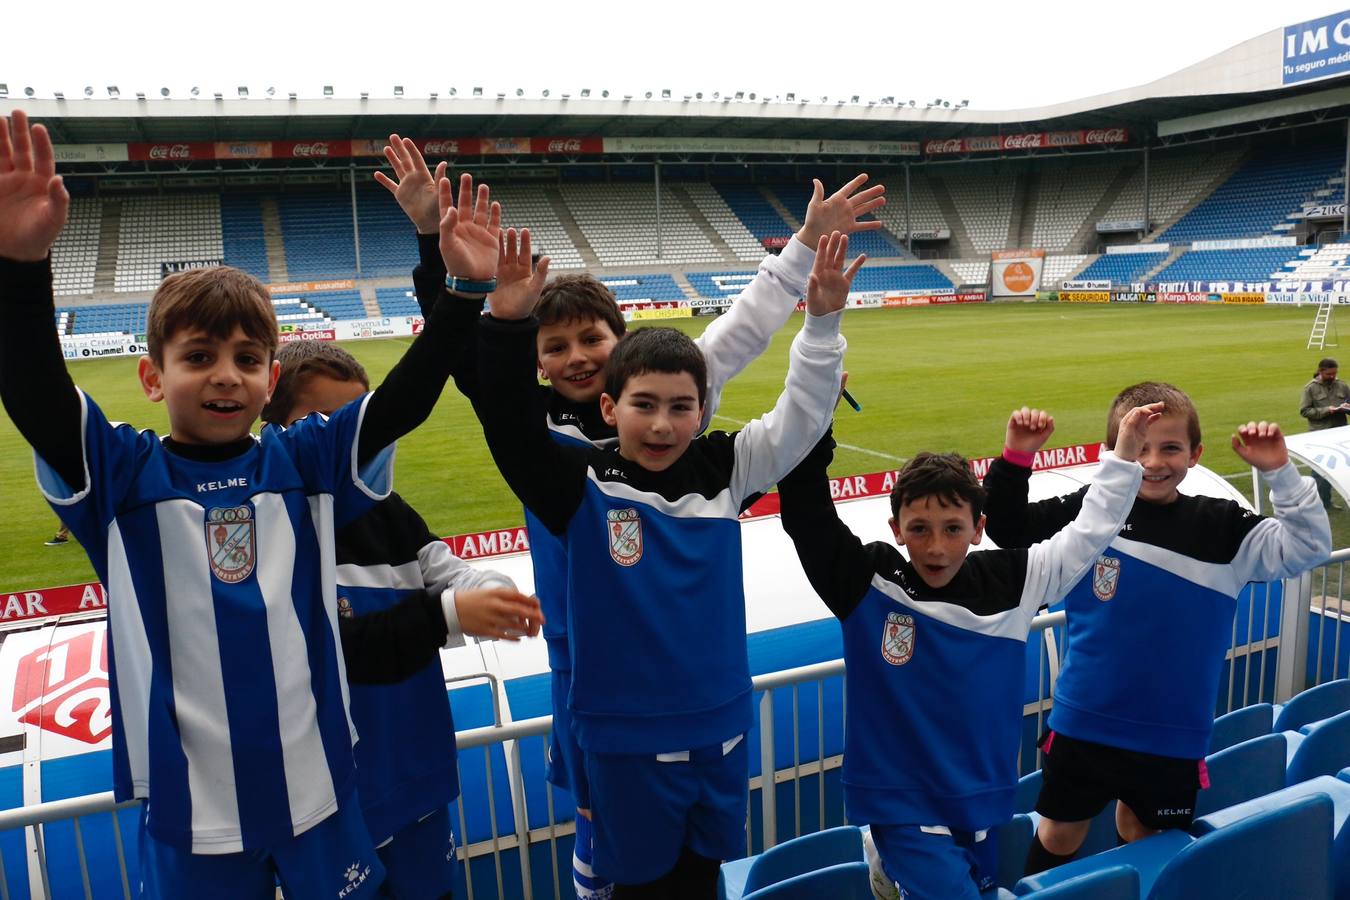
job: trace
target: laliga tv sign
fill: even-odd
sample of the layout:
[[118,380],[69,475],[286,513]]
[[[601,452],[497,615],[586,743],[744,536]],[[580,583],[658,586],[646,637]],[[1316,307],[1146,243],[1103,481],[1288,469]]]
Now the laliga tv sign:
[[1282,48],[1282,84],[1288,85],[1328,78],[1350,72],[1350,10],[1289,26],[1284,29]]

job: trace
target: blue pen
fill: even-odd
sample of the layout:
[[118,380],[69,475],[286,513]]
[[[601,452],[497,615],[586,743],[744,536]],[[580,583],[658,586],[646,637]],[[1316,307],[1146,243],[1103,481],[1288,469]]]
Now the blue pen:
[[842,389],[842,398],[857,412],[861,412],[862,408],[858,402],[854,398],[846,389]]

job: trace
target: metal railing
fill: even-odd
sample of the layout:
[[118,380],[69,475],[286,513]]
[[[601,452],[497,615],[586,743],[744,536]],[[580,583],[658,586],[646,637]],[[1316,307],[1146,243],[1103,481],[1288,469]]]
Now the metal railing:
[[[545,761],[551,718],[546,716],[458,732],[461,781],[464,785],[474,751],[482,751],[483,791],[487,813],[486,828],[469,820],[464,792],[456,802],[466,897],[535,898],[570,896],[570,861],[559,861],[559,842],[574,832],[570,796],[563,794],[565,819],[559,821],[552,787],[543,786],[543,799],[527,800],[542,789],[524,776]],[[844,820],[841,791],[826,778],[842,766],[845,672],[843,660],[834,660],[754,677],[754,690],[759,693],[759,771],[750,781],[751,808],[747,809],[747,854],[775,845],[780,840],[780,806],[791,794],[793,836]],[[1343,602],[1348,548],[1302,577],[1250,586],[1234,620],[1232,645],[1228,653],[1226,703],[1217,704],[1220,712],[1263,701],[1282,701],[1306,687],[1346,674],[1343,652],[1350,652],[1350,634],[1341,639],[1348,619]],[[30,833],[30,897],[52,898],[45,825],[72,822],[74,847],[84,898],[94,897],[81,822],[89,816],[112,814],[117,873],[123,897],[131,899],[124,843],[116,812],[136,805],[136,800],[117,805],[110,792],[0,811],[0,833],[21,827]],[[1064,612],[1039,615],[1033,622],[1030,642],[1038,647],[1037,698],[1024,706],[1024,730],[1034,738],[1042,734],[1065,651]],[[499,784],[493,766],[505,768],[511,823],[504,830],[498,811]],[[535,885],[542,872],[530,850],[545,845],[548,851],[547,886]],[[0,900],[13,896],[0,856]],[[531,828],[530,802],[543,806],[542,822]],[[780,742],[791,736],[791,764],[779,751]],[[503,722],[494,684],[494,719]],[[803,754],[802,732],[815,739]],[[827,698],[839,697],[837,716]],[[815,712],[803,715],[804,697]],[[537,756],[523,747],[538,742]],[[807,800],[814,800],[815,814],[809,816]],[[778,726],[790,716],[791,730]],[[1038,751],[1030,768],[1039,766]]]

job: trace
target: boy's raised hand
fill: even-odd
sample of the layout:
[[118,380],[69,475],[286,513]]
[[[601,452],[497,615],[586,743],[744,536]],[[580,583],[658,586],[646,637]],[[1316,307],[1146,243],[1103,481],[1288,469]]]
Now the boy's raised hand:
[[66,222],[69,206],[69,196],[60,177],[55,174],[55,162],[51,140],[45,127],[41,125],[29,126],[26,113],[16,109],[8,120],[0,116],[0,256],[17,261],[43,261]]
[[480,184],[475,195],[471,174],[465,173],[459,179],[458,205],[452,200],[452,183],[444,177],[438,183],[438,208],[441,216],[439,224],[441,254],[449,275],[476,281],[488,281],[496,275],[500,252],[501,207],[499,203],[491,201],[488,185]]
[[434,178],[416,144],[410,139],[392,133],[384,150],[384,155],[393,168],[397,181],[378,170],[374,175],[375,180],[391,192],[399,205],[421,234],[437,234],[440,217],[437,186],[445,175],[447,163],[443,161],[437,164]]
[[536,597],[525,595],[510,587],[498,585],[455,592],[454,602],[461,629],[466,634],[484,638],[516,641],[523,636],[537,637],[543,620],[540,604]]
[[502,247],[497,270],[497,289],[488,296],[489,311],[496,319],[524,319],[530,315],[538,301],[547,277],[549,257],[542,255],[536,268],[533,264],[530,233],[528,229],[521,229],[518,240],[516,230],[512,228],[506,231],[502,238]]
[[1277,423],[1263,421],[1259,422],[1251,421],[1239,427],[1237,433],[1232,436],[1232,445],[1235,452],[1246,462],[1259,470],[1268,472],[1281,468],[1290,460],[1283,434]]
[[1137,461],[1146,440],[1149,428],[1164,412],[1165,406],[1162,401],[1135,407],[1125,414],[1120,423],[1114,448],[1115,455],[1123,460]]
[[1034,453],[1041,449],[1054,431],[1055,426],[1053,416],[1042,410],[1025,407],[1014,411],[1008,421],[1005,439],[1005,448],[1024,453]]
[[848,234],[836,231],[827,236],[822,235],[816,245],[816,257],[808,281],[806,304],[808,314],[815,316],[827,315],[844,308],[852,282],[866,259],[866,255],[859,255],[845,271],[844,267],[848,243]]
[[865,172],[857,176],[829,197],[825,196],[823,183],[818,179],[813,179],[813,196],[808,205],[803,225],[797,236],[807,247],[816,247],[820,238],[836,231],[846,234],[861,231],[881,229],[882,223],[876,220],[859,221],[860,217],[884,205],[886,201],[884,196],[885,188],[882,184],[863,189],[869,177]]

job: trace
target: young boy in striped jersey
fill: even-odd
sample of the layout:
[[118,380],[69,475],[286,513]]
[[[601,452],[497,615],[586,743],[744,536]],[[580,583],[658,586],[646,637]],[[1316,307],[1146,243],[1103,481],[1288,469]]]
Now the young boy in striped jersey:
[[[379,390],[343,407],[331,417],[312,416],[287,429],[266,427],[259,438],[249,432],[276,385],[277,324],[267,289],[247,274],[221,266],[166,278],[151,303],[139,380],[149,400],[166,404],[171,432],[166,438],[111,422],[70,379],[54,329],[50,251],[70,207],[46,130],[17,113],[0,123],[0,302],[7,324],[0,332],[0,400],[36,455],[39,486],[85,549],[107,591],[115,796],[144,799],[141,822],[142,897],[272,899],[279,878],[288,898],[355,900],[375,896],[384,875],[356,803],[344,656],[387,655],[411,644],[441,645],[448,631],[442,599],[423,593],[405,600],[401,617],[371,615],[354,636],[338,626],[333,533],[389,493],[394,441],[429,414],[449,374],[444,362],[478,314],[482,295],[444,302]],[[500,209],[480,186],[477,202],[444,209],[442,246],[449,263],[464,280],[487,280],[497,267]]]
[[[1237,597],[1248,582],[1291,577],[1326,559],[1331,549],[1330,525],[1311,478],[1300,477],[1290,461],[1281,430],[1274,423],[1249,422],[1231,438],[1235,453],[1261,472],[1271,491],[1275,517],[1260,517],[1231,500],[1183,495],[1177,488],[1203,452],[1199,419],[1190,397],[1171,384],[1149,381],[1126,388],[1113,400],[1108,415],[1106,445],[1115,446],[1123,412],[1140,403],[1163,402],[1167,408],[1138,457],[1146,470],[1128,519],[1092,568],[1065,597],[1070,649],[1059,676],[1043,750],[1043,785],[1036,807],[1042,816],[1024,868],[1029,875],[1068,862],[1084,841],[1092,820],[1114,798],[1119,839],[1130,842],[1167,828],[1189,827],[1198,791],[1208,784],[1203,761],[1208,752],[1221,671],[1230,644]],[[990,534],[1001,546],[1020,547],[1043,539],[1076,514],[1082,503],[1081,493],[1028,504],[1030,464],[1047,433],[1009,423],[1003,457],[993,463],[986,477]]]
[[837,233],[820,243],[807,288],[807,319],[792,348],[786,387],[773,410],[733,435],[715,431],[697,438],[708,401],[708,368],[696,343],[673,328],[643,328],[620,339],[607,363],[600,413],[618,436],[609,448],[565,446],[551,436],[536,396],[537,330],[528,298],[489,297],[491,313],[479,326],[479,394],[474,404],[495,462],[521,501],[564,545],[571,682],[567,699],[594,809],[594,870],[615,883],[614,897],[713,897],[719,861],[743,849],[748,771],[744,737],[752,722],[738,516],[746,498],[780,478],[822,435],[839,388],[844,342],[838,331],[841,312],[861,257],[843,271],[847,237]]
[[[399,900],[430,900],[450,896],[457,868],[449,807],[459,793],[455,730],[436,647],[407,648],[422,665],[409,677],[392,684],[352,684],[350,696],[351,717],[361,739],[355,747],[358,791],[366,824],[386,872],[386,890]],[[518,640],[520,623],[540,620],[539,601],[516,592],[514,582],[502,573],[474,568],[452,554],[445,542],[431,534],[420,514],[393,493],[336,533],[338,615],[356,624],[370,615],[393,609],[421,590],[442,599],[448,630],[445,646],[463,646],[464,634],[489,639]],[[262,413],[263,422],[286,426],[317,412],[329,416],[369,391],[369,379],[361,363],[335,342],[292,342],[281,347],[276,357],[281,367],[276,389]]]
[[868,825],[884,872],[883,890],[893,883],[901,896],[922,900],[975,900],[993,885],[997,852],[987,832],[1011,818],[1022,717],[1022,689],[1026,639],[1036,610],[1067,592],[1123,523],[1143,471],[1134,459],[1158,407],[1141,407],[1128,413],[1115,454],[1106,454],[1079,516],[1050,539],[1027,550],[968,551],[982,540],[984,493],[965,459],[955,454],[920,453],[903,467],[892,490],[890,528],[909,558],[888,542],[862,543],[838,517],[826,476],[834,444],[828,435],[779,485],[782,524],[795,546],[810,583],[841,624],[848,679],[843,788],[848,820]]
[[[617,433],[601,416],[600,401],[610,354],[627,329],[614,293],[591,275],[565,275],[545,285],[548,257],[533,265],[528,229],[518,238],[508,231],[498,275],[497,296],[505,302],[531,304],[539,326],[536,347],[538,370],[549,385],[535,390],[551,434],[560,443],[583,448],[613,446]],[[881,223],[861,218],[884,204],[884,186],[866,187],[867,175],[859,175],[829,197],[818,180],[802,227],[780,256],[766,256],[755,277],[721,317],[696,340],[709,368],[700,432],[712,422],[725,384],[763,351],[804,294],[819,238],[837,230],[845,234],[879,228]],[[566,610],[567,560],[564,545],[526,508],[535,590],[542,604],[552,675],[553,728],[549,748],[549,781],[573,794],[578,806],[573,885],[580,900],[604,900],[610,887],[592,868],[592,813],[582,756],[573,731],[567,701],[572,669]],[[394,179],[380,172],[374,177],[391,192],[417,228],[421,262],[413,274],[419,304],[428,312],[444,289],[445,272],[437,239],[433,186],[446,170],[440,162],[434,179],[414,142],[393,134],[384,152],[394,171]],[[472,400],[479,394],[471,360],[454,367],[455,384]]]

